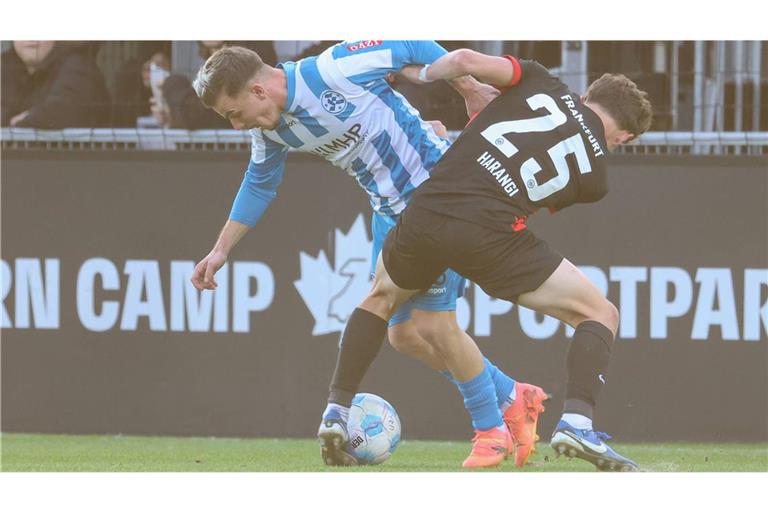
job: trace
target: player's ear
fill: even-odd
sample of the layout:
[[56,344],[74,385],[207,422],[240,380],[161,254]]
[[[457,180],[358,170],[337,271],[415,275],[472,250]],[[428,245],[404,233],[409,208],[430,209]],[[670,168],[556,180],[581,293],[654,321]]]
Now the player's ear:
[[260,99],[266,98],[266,89],[260,82],[255,82],[250,85],[249,91],[254,94]]
[[626,130],[620,130],[616,135],[614,140],[615,144],[619,145],[620,144],[624,144],[630,142],[635,139],[636,136],[632,133]]

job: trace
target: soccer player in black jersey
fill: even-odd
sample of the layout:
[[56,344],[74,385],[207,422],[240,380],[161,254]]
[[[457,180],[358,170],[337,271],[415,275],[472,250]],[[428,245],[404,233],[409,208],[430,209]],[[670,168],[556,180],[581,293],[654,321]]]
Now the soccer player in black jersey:
[[[469,50],[457,50],[438,59],[431,66],[405,69],[404,74],[413,81],[424,82],[470,74],[505,91],[473,119],[430,174],[431,178],[419,188],[394,229],[388,235],[378,263],[373,289],[349,320],[347,330],[356,334],[343,345],[382,344],[388,319],[409,296],[428,286],[448,267],[478,284],[486,293],[554,317],[576,328],[567,356],[567,379],[564,412],[550,443],[557,453],[588,460],[602,470],[628,471],[638,466],[606,445],[607,435],[592,429],[593,408],[603,386],[618,323],[618,311],[578,268],[535,236],[525,225],[526,218],[543,206],[555,212],[576,203],[596,202],[607,193],[605,155],[617,146],[628,142],[649,129],[652,113],[647,94],[622,75],[605,75],[592,83],[582,98],[536,62],[488,56]],[[482,360],[456,347],[436,346],[451,370],[471,374],[482,370]],[[501,451],[502,436],[489,431],[477,433],[472,454],[482,458]],[[359,383],[369,363],[353,368],[336,367],[336,375],[345,375],[344,383]]]

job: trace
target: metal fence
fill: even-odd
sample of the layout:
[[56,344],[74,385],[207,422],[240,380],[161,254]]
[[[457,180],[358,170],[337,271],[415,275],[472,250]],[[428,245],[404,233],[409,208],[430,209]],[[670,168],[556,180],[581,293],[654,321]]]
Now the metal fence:
[[[26,128],[1,128],[0,135],[3,149],[109,150],[122,149],[174,151],[250,151],[251,137],[247,131],[225,130],[135,129],[96,129],[78,128],[59,130],[38,130]],[[739,154],[744,155],[768,155],[768,132],[648,132],[632,143],[621,147],[616,152],[620,154],[684,154],[717,155]],[[454,131],[448,134],[454,140],[460,132]]]
[[649,92],[656,111],[653,129],[660,131],[691,131],[695,132],[748,131],[768,131],[768,53],[762,41],[563,41],[552,44],[511,42],[496,48],[496,52],[507,51],[523,56],[541,60],[574,91],[584,91],[590,82],[605,72],[624,73],[637,82],[640,87]]

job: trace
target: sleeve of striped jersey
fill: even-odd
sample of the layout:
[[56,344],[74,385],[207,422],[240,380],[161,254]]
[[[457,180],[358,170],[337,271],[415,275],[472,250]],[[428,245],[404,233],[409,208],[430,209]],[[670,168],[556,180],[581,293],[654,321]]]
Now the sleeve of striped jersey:
[[447,53],[443,47],[434,41],[416,40],[418,41],[397,41],[393,48],[393,67],[398,70],[407,65],[412,64],[431,64],[436,60]]
[[257,223],[277,194],[277,190],[283,178],[288,148],[263,138],[264,143],[260,144],[254,143],[251,159],[240,187],[233,203],[229,218],[233,220],[252,227]]
[[381,78],[391,72],[395,72],[410,64],[430,64],[448,52],[444,48],[434,41],[384,41],[377,45],[362,49],[350,50],[351,45],[343,43],[333,48],[333,57],[343,74],[354,83],[361,84]]

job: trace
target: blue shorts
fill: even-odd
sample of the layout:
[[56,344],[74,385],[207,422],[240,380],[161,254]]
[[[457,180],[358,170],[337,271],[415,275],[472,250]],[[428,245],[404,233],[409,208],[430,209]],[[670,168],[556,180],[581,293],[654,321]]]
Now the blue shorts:
[[[455,311],[458,297],[463,296],[466,279],[448,268],[431,287],[424,292],[414,296],[401,306],[389,322],[389,327],[404,322],[411,318],[412,310],[441,311]],[[375,274],[377,260],[387,234],[397,223],[398,219],[378,214],[373,212],[371,226],[373,241],[372,245],[371,276]]]

